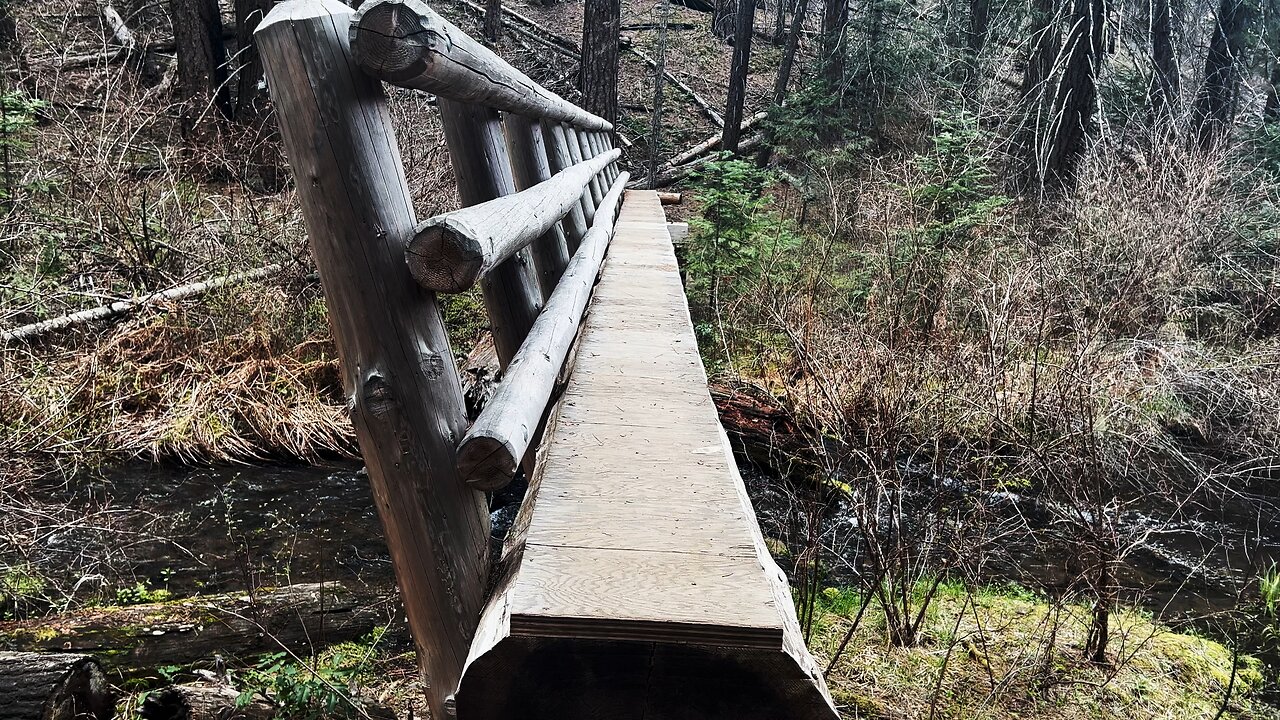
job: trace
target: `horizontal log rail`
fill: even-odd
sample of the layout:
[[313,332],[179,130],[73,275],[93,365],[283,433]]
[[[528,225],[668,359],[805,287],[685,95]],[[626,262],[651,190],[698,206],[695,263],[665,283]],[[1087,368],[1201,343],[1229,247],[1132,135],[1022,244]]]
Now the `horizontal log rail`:
[[352,51],[358,64],[369,74],[393,85],[428,91],[450,99],[484,106],[533,118],[557,120],[586,130],[612,131],[611,123],[572,104],[533,81],[418,0],[371,0],[362,5],[352,21],[350,30]]
[[576,335],[611,238],[628,175],[623,171],[597,209],[595,222],[575,254],[543,311],[507,370],[495,393],[460,444],[457,463],[460,475],[472,487],[485,490],[499,489],[510,482],[533,440],[543,414],[551,400],[556,380]]
[[411,273],[422,286],[438,292],[454,293],[466,291],[496,266],[547,232],[578,204],[584,189],[622,153],[614,149],[559,172],[550,179],[523,191],[431,218],[418,226],[406,250],[406,260]]

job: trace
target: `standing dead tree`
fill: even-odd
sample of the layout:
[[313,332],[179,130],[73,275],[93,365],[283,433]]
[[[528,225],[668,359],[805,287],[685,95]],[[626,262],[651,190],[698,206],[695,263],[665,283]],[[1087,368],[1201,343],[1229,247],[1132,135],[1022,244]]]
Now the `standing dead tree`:
[[738,0],[738,6],[733,56],[728,90],[722,141],[722,148],[735,154],[738,150],[745,99],[747,77],[750,67],[751,45],[754,32],[754,23],[756,0]]

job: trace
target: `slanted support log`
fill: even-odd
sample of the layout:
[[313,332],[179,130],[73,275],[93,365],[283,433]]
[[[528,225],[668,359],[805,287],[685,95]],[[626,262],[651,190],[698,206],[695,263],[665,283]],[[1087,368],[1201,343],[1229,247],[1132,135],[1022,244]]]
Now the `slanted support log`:
[[[546,145],[539,122],[535,119],[509,113],[504,116],[505,135],[516,187],[519,191],[525,191],[551,178],[552,174]],[[549,297],[569,260],[568,242],[562,223],[556,222],[533,241],[531,253],[544,300]],[[570,209],[566,205],[556,216],[561,217]],[[576,196],[570,205],[577,206]]]
[[[515,186],[498,110],[439,98],[438,102],[445,137],[453,167],[460,200],[464,208],[516,193]],[[514,356],[541,308],[542,298],[528,248],[516,251],[493,268],[481,281],[482,292],[500,362],[504,368]]]
[[498,489],[509,483],[529,447],[551,398],[557,377],[573,342],[614,230],[614,224],[628,175],[624,171],[597,209],[595,222],[559,282],[545,309],[506,372],[496,391],[459,446],[458,463],[460,475],[472,486],[486,490]]
[[454,360],[434,294],[417,286],[405,267],[403,250],[414,230],[413,206],[381,84],[357,69],[347,41],[352,10],[336,0],[290,0],[274,8],[255,33],[293,173],[312,250],[324,289],[353,424],[366,466],[424,676],[432,717],[446,718],[446,699],[455,691],[481,608],[487,576],[489,519],[485,497],[462,483],[456,472],[454,448],[466,425],[463,397]]
[[[574,165],[564,127],[555,121],[542,120],[540,123],[546,148],[551,171],[556,174]],[[585,193],[576,207],[572,207],[563,220],[568,251],[571,256],[576,250],[589,228],[587,195]]]
[[109,684],[96,660],[89,655],[61,653],[0,652],[0,720],[111,720],[114,716],[114,703]]
[[436,291],[453,293],[465,291],[523,248],[546,235],[569,209],[577,204],[583,189],[620,152],[612,151],[558,173],[553,177],[526,190],[431,218],[418,226],[415,236],[406,249],[406,259],[411,273],[423,286]]
[[351,24],[351,43],[357,61],[366,72],[386,82],[403,87],[425,90],[450,99],[531,117],[552,119],[595,130],[611,130],[611,124],[550,92],[504,61],[490,50],[461,31],[418,0],[371,0],[361,5]]

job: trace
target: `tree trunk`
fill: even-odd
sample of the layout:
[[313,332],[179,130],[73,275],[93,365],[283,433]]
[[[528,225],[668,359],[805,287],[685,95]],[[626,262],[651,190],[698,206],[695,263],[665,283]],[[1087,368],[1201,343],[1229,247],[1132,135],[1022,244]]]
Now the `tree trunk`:
[[788,25],[786,21],[787,13],[789,6],[792,12],[796,12],[796,0],[775,0],[776,12],[775,17],[775,21],[771,38],[771,43],[776,46],[781,46],[785,43]]
[[275,4],[275,0],[235,0],[237,57],[238,67],[235,120],[242,130],[237,137],[238,150],[247,162],[248,168],[259,180],[264,191],[271,192],[279,191],[283,181],[283,159],[279,149],[279,136],[276,124],[269,121],[270,107],[262,63],[252,36],[259,24]]
[[1173,41],[1172,0],[1151,0],[1151,24],[1153,75],[1149,95],[1153,115],[1158,122],[1169,122],[1176,114],[1180,89],[1180,76]]
[[581,69],[581,90],[583,98],[583,108],[603,118],[611,123],[616,123],[618,112],[617,86],[619,63],[620,0],[586,0],[584,12]]
[[736,31],[725,115],[725,122],[722,138],[722,149],[737,154],[740,139],[747,78],[749,71],[752,38],[754,33],[754,20],[756,0],[738,0],[738,11],[736,19]]
[[490,42],[494,42],[500,39],[502,34],[502,19],[503,9],[501,0],[487,0],[483,20],[483,34],[486,40]]
[[1101,65],[1106,14],[1105,0],[1074,0],[1070,29],[1064,51],[1067,55],[1064,71],[1055,93],[1050,115],[1048,145],[1041,181],[1048,187],[1058,188],[1070,184],[1094,128],[1097,92],[1097,80]]
[[658,43],[654,67],[654,86],[653,107],[651,116],[649,140],[650,152],[647,176],[647,181],[650,187],[655,182],[660,162],[661,147],[660,138],[662,126],[662,116],[665,64],[670,6],[670,0],[661,0],[659,7],[660,17],[658,35]]
[[833,84],[838,84],[843,79],[845,60],[845,29],[847,24],[848,0],[824,0],[821,53],[819,63],[820,71],[824,79]]
[[305,655],[334,643],[356,640],[400,613],[391,588],[349,590],[337,583],[292,585],[250,596],[243,593],[196,597],[174,601],[113,608],[91,608],[58,616],[56,623],[43,620],[0,622],[0,646],[29,651],[68,649],[99,653],[110,670],[128,675],[163,665],[182,665],[212,657],[216,653],[243,657],[279,650],[281,645]]
[[107,682],[97,661],[88,655],[58,653],[0,652],[0,720],[110,720],[114,715],[114,702]]
[[264,72],[259,54],[253,40],[253,34],[262,20],[275,4],[275,0],[235,0],[237,63],[238,67],[235,118],[240,124],[256,126],[267,112],[268,100],[264,79]]
[[1243,53],[1250,12],[1245,0],[1221,0],[1216,14],[1205,64],[1204,79],[1193,110],[1193,121],[1200,147],[1208,151],[1229,133],[1233,119],[1240,76],[1239,64]]
[[990,0],[969,0],[969,12],[967,38],[967,48],[972,59],[975,63],[978,56],[984,48],[989,34],[990,18]]
[[780,60],[773,93],[773,105],[780,105],[784,102],[787,92],[789,81],[803,28],[803,21],[808,8],[809,0],[798,0]]
[[715,0],[712,16],[712,33],[722,41],[729,42],[735,37],[735,20],[737,13],[737,0]]
[[226,55],[221,17],[217,0],[169,0],[178,62],[178,90],[183,138],[191,142],[201,143],[216,140],[218,136],[217,117],[232,118],[226,70]]
[[1273,59],[1268,81],[1268,91],[1263,114],[1264,122],[1270,123],[1280,120],[1280,59]]

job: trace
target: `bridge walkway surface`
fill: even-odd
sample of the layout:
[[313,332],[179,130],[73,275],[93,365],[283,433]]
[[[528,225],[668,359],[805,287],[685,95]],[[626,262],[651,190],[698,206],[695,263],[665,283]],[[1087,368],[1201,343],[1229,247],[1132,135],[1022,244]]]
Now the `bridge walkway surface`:
[[626,194],[607,259],[582,331],[572,375],[550,422],[530,494],[509,540],[505,565],[513,569],[486,608],[457,697],[459,715],[466,717],[579,718],[825,718],[833,715],[820,674],[804,647],[785,578],[767,551],[708,388],[663,211],[655,191],[632,191]]

